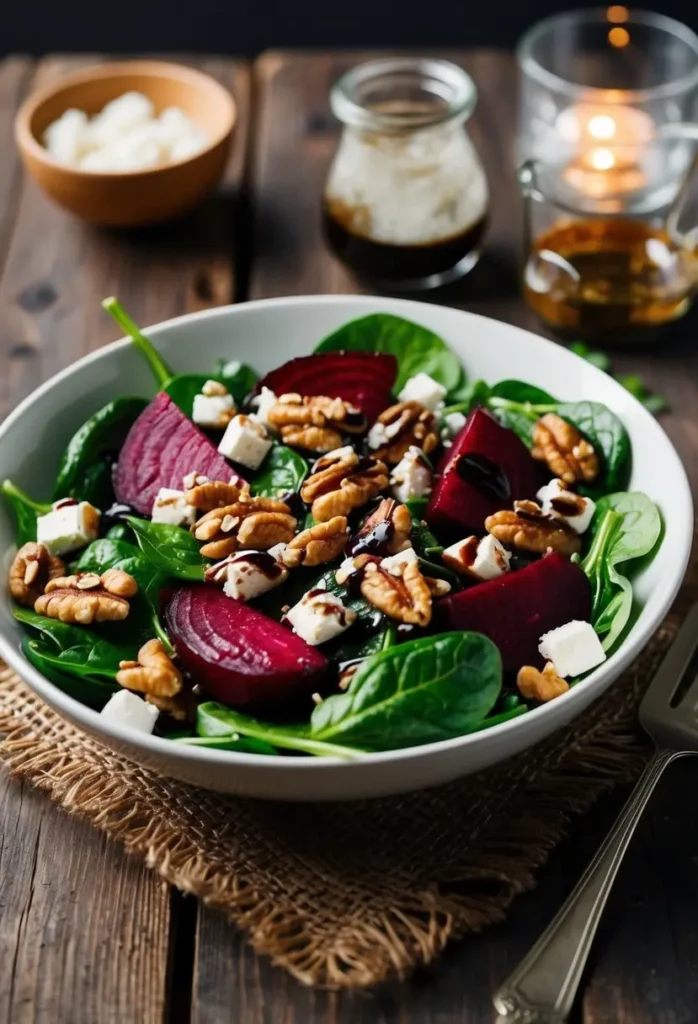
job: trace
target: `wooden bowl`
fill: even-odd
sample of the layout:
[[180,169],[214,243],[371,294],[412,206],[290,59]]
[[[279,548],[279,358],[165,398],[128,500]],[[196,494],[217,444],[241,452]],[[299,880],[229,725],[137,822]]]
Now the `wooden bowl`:
[[[15,123],[15,137],[25,167],[46,193],[56,202],[81,218],[101,225],[118,226],[140,226],[172,219],[197,205],[215,186],[224,172],[236,116],[236,105],[229,92],[209,76],[188,67],[158,61],[134,61],[104,64],[68,75],[55,84],[29,96],[18,112]],[[69,108],[81,109],[91,116],[97,113],[110,101],[129,91],[140,91],[152,100],[157,114],[169,106],[180,107],[206,134],[211,141],[205,149],[186,159],[143,170],[105,172],[79,169],[55,160],[41,142],[46,128]]]

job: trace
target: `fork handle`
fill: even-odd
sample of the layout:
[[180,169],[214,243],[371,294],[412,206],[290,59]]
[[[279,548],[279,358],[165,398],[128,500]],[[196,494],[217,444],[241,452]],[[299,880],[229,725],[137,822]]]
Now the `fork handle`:
[[570,1013],[596,930],[613,883],[625,852],[643,811],[665,768],[684,753],[659,749],[648,764],[609,835],[566,902],[536,943],[494,997],[498,1024],[562,1024]]

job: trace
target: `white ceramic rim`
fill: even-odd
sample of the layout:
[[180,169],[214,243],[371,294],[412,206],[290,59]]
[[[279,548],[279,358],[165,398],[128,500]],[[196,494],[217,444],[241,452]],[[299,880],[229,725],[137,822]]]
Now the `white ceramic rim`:
[[[675,574],[662,580],[657,588],[660,598],[654,614],[644,626],[644,632],[635,645],[625,644],[580,683],[552,702],[539,706],[522,716],[481,731],[425,745],[375,753],[358,754],[355,762],[337,758],[299,758],[242,753],[175,744],[170,740],[115,726],[97,712],[64,693],[36,670],[7,638],[0,633],[0,656],[42,697],[94,734],[100,733],[144,752],[217,767],[242,765],[287,773],[330,772],[339,768],[346,770],[356,765],[408,762],[459,747],[487,744],[493,735],[503,737],[532,716],[542,718],[565,701],[572,720],[575,705],[583,701],[585,689],[610,671],[615,678],[639,655],[667,613],[683,581],[691,552],[693,535],[693,503],[689,482],[681,460],[667,437],[676,465],[677,491],[672,497],[682,514],[683,548]],[[331,305],[343,300],[375,309],[376,296],[336,295],[276,297],[179,316],[144,330],[154,338],[168,326],[228,315],[230,309],[298,305]],[[21,402],[0,427],[0,444],[7,429],[56,382],[71,375],[74,370],[98,360],[106,353],[132,343],[125,337],[82,358],[52,377]],[[543,356],[555,343],[514,325],[504,324],[507,329],[519,332],[527,345],[539,348]],[[412,315],[418,321],[425,304],[412,300],[402,300],[406,315]],[[650,413],[633,398],[639,414],[658,426]],[[493,319],[469,312],[468,316],[484,321]],[[617,384],[627,400],[628,394]],[[602,376],[603,371],[592,368]]]

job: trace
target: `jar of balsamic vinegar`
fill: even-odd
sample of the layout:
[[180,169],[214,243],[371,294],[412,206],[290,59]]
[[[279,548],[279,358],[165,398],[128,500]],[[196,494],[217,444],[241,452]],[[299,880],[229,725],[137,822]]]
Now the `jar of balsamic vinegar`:
[[475,107],[477,94],[473,81],[460,67],[446,61],[412,58],[372,60],[349,71],[332,87],[331,110],[345,126],[326,183],[323,210],[325,236],[333,252],[355,272],[385,290],[409,291],[438,287],[468,273],[478,260],[487,219],[488,187],[484,169],[466,131],[466,124]]

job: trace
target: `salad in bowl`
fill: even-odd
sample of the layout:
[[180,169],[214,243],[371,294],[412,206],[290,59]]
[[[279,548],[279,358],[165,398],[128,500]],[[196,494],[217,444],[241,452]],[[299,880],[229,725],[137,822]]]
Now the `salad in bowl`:
[[633,450],[623,419],[592,395],[571,402],[523,379],[471,380],[456,354],[436,332],[388,311],[358,316],[319,340],[314,353],[285,360],[260,377],[253,366],[229,359],[178,374],[113,298],[104,302],[151,370],[159,392],[151,400],[127,393],[111,399],[76,431],[56,468],[51,500],[40,501],[7,479],[1,489],[15,516],[17,549],[7,574],[13,614],[23,628],[22,652],[29,663],[62,692],[99,712],[106,728],[157,736],[183,751],[203,748],[296,763],[303,760],[363,761],[367,756],[442,743],[528,717],[575,688],[623,644],[636,614],[632,576],[662,549],[662,520],[653,495],[629,488]]

